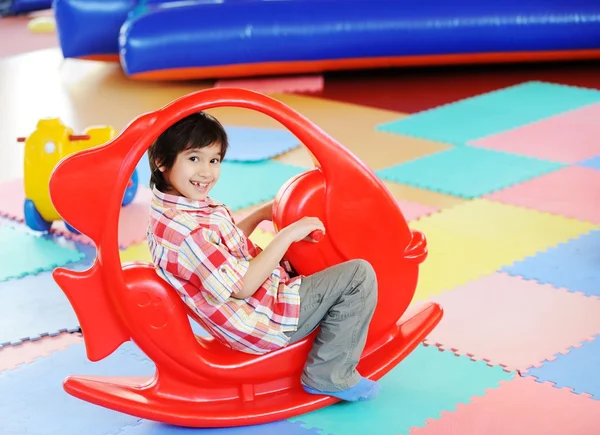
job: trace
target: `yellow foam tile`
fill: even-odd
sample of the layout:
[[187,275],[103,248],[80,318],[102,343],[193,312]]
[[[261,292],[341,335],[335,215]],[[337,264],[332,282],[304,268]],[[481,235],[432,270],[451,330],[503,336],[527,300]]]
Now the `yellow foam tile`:
[[259,228],[257,228],[249,237],[252,242],[259,247],[263,249],[270,243],[274,236],[271,234],[264,231]]
[[426,300],[443,292],[495,271],[514,262],[536,254],[599,227],[590,223],[481,199],[476,199],[442,211],[411,223],[411,228],[422,231],[427,239],[429,255],[421,266],[419,280],[415,300]]
[[121,263],[136,261],[152,262],[151,255],[147,244],[145,243],[134,244],[125,249],[120,251]]

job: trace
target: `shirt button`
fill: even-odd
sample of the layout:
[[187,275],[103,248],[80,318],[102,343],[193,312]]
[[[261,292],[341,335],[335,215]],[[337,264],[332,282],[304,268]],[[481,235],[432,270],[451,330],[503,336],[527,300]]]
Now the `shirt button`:
[[222,271],[220,272],[227,274],[227,270],[224,268],[219,269]]

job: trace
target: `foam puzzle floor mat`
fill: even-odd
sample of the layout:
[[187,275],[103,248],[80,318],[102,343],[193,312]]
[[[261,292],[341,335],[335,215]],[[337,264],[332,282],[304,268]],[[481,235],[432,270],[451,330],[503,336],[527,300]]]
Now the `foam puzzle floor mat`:
[[484,195],[516,184],[558,169],[563,165],[558,163],[510,154],[469,147],[452,148],[399,164],[377,171],[377,175],[386,180],[469,199]]
[[600,124],[598,120],[600,116],[600,104],[592,104],[547,118],[507,131],[468,143],[473,146],[547,160],[572,164],[594,157],[598,152],[598,137],[600,137]]
[[415,299],[424,300],[472,280],[491,273],[513,263],[594,229],[596,227],[590,223],[565,218],[561,216],[541,213],[537,211],[490,201],[486,199],[476,199],[433,214],[412,223],[411,227],[427,235],[429,253],[427,260],[421,266]]
[[591,222],[595,224],[600,224],[600,208],[597,204],[600,197],[600,171],[590,168],[574,166],[569,166],[540,176],[485,196],[492,200],[530,208],[549,213]]
[[600,230],[596,228],[592,231],[584,233],[578,237],[559,244],[535,255],[524,258],[510,265],[505,266],[501,269],[513,275],[567,289],[573,292],[581,292],[588,296],[600,297],[600,249]]
[[557,354],[554,360],[539,367],[533,368],[526,373],[541,382],[547,381],[553,383],[557,388],[565,387],[570,389],[577,394],[586,394],[591,396],[597,400],[600,400],[600,376],[597,375],[600,364],[600,335],[596,335],[592,340],[583,342],[580,346],[574,347],[564,354]]
[[596,156],[579,163],[580,166],[592,168],[598,170],[600,170],[600,156]]
[[344,403],[318,410],[309,414],[301,415],[289,420],[301,422],[308,428],[319,428],[323,434],[358,435],[373,433],[380,435],[391,435],[406,434],[410,428],[424,425],[426,420],[444,411],[453,410],[458,403],[467,403],[475,396],[483,395],[488,388],[497,388],[500,382],[511,379],[517,375],[508,372],[499,367],[491,367],[481,361],[475,362],[466,357],[456,356],[451,352],[440,351],[434,346],[425,346],[421,345],[400,364],[380,380],[381,388],[378,400],[360,403]]
[[18,345],[11,346],[7,346],[0,348],[0,372],[7,370],[12,370],[24,364],[28,364],[36,360],[50,355],[55,352],[63,350],[74,344],[83,344],[83,338],[81,333],[72,333],[64,332],[57,335],[47,336],[24,342]]
[[5,434],[74,435],[86,434],[93,435],[103,435],[117,433],[121,428],[136,424],[139,419],[89,404],[65,393],[61,386],[63,381],[68,375],[77,374],[100,375],[107,373],[117,376],[151,376],[154,371],[154,365],[132,343],[126,343],[112,355],[98,363],[92,363],[87,360],[83,344],[76,344],[26,365],[21,366],[18,370],[0,372],[0,413],[11,418],[3,422],[2,430]]
[[67,298],[60,288],[54,281],[50,273],[45,273],[35,276],[28,276],[20,280],[13,280],[0,283],[0,297],[2,301],[0,305],[0,346],[20,343],[21,341],[35,339],[45,335],[58,334],[63,331],[77,331],[79,327],[79,322]]
[[427,110],[399,120],[381,124],[377,127],[382,131],[432,140],[455,145],[463,145],[469,142],[529,124],[562,113],[600,102],[600,90],[580,88],[558,84],[533,81],[520,84]]
[[[68,375],[141,376],[153,374],[154,366],[133,343],[126,343],[106,359],[92,363],[87,358],[81,333],[58,332],[79,326],[66,297],[48,276],[56,260],[73,255],[77,258],[62,260],[70,268],[88,267],[95,254],[95,247],[56,234],[34,236],[23,223],[0,219],[0,229],[8,228],[9,239],[0,235],[0,254],[9,258],[0,268],[11,273],[26,268],[25,275],[0,281],[0,337],[14,344],[0,347],[0,433],[8,435],[165,435],[169,434],[244,435],[362,435],[370,433],[396,435],[524,435],[548,433],[592,435],[600,425],[600,377],[599,373],[600,303],[600,223],[595,221],[593,204],[597,203],[595,177],[600,171],[600,148],[581,131],[595,132],[591,107],[600,104],[600,91],[536,82],[531,82],[409,116],[395,112],[297,95],[286,94],[273,96],[297,110],[360,157],[374,171],[421,165],[403,179],[382,178],[413,229],[423,231],[427,239],[428,257],[419,270],[419,281],[413,303],[435,300],[444,305],[444,318],[423,342],[381,380],[382,393],[374,402],[342,403],[283,421],[239,428],[193,429],[171,426],[118,413],[72,397],[63,390],[63,380]],[[246,161],[225,160],[215,197],[240,215],[273,198],[283,183],[312,165],[305,147],[298,146],[271,159],[262,159],[267,148],[256,147]],[[224,125],[242,125],[246,139],[253,129],[276,129],[278,124],[262,113],[221,107],[213,112]],[[121,246],[121,261],[151,261],[145,240]],[[263,248],[273,239],[273,227],[264,222],[250,237]],[[571,126],[571,150],[551,151],[541,143],[569,143],[569,137],[548,137],[561,133],[558,125]],[[23,234],[48,241],[40,252]],[[190,319],[191,327],[198,336],[207,333]],[[522,144],[516,149],[504,141],[509,136]],[[398,122],[398,131],[375,127]],[[485,139],[498,142],[488,148],[478,143]],[[0,215],[5,196],[0,183]],[[21,196],[13,201],[17,210],[23,206]],[[522,134],[540,141],[532,145]],[[448,160],[433,164],[426,162],[441,158]],[[139,182],[147,183],[147,172]]]
[[455,288],[431,299],[444,306],[444,316],[438,326],[427,336],[427,342],[475,359],[488,361],[495,365],[505,366],[509,369],[522,371],[551,359],[554,354],[567,351],[570,346],[590,338],[600,330],[600,298],[590,298],[548,285],[496,272]]
[[[123,248],[135,243],[145,240],[150,203],[152,195],[150,189],[140,186],[137,192],[133,202],[122,208],[119,217],[119,245]],[[23,179],[15,179],[0,183],[0,215],[4,216],[18,222],[24,222],[24,201],[25,197],[23,183]],[[57,221],[52,224],[51,233],[62,236],[81,243],[92,244],[92,242],[87,236],[69,231],[63,221]]]
[[600,401],[590,400],[582,395],[573,394],[567,389],[559,389],[548,383],[538,383],[529,378],[516,378],[508,382],[502,382],[498,388],[489,390],[485,396],[473,398],[472,402],[466,405],[458,404],[455,412],[442,412],[442,418],[429,420],[426,427],[412,429],[409,435],[522,435],[545,434],[576,434],[583,435],[595,433],[600,423]]
[[84,254],[71,247],[60,245],[50,238],[32,233],[3,224],[0,228],[0,269],[0,282],[11,279],[15,279],[30,275],[52,270],[57,267],[67,265],[85,258]]

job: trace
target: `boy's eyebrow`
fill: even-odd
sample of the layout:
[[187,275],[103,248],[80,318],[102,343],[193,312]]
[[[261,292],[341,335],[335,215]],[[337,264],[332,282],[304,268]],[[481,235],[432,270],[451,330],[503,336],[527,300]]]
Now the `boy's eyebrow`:
[[[204,148],[190,148],[182,152],[187,155],[197,152],[195,153],[203,153],[202,150]],[[220,157],[222,156],[222,152],[221,150],[215,153],[213,154]]]

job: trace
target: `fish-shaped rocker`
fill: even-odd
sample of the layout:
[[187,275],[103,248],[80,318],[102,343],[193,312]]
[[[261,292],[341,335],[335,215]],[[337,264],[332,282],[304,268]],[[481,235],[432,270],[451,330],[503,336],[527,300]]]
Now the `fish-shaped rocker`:
[[84,150],[61,160],[54,170],[50,182],[51,198],[61,217],[93,240],[97,248],[96,262],[86,271],[76,271],[60,268],[54,270],[53,277],[69,299],[79,320],[89,361],[97,361],[105,358],[130,339],[154,362],[156,369],[152,377],[69,376],[62,385],[69,394],[94,404],[135,416],[175,425],[195,427],[223,427],[265,423],[288,418],[334,404],[338,399],[307,394],[301,387],[299,379],[316,331],[308,337],[285,348],[262,355],[253,355],[231,350],[211,337],[199,337],[194,334],[188,319],[188,309],[175,290],[159,277],[151,264],[140,262],[121,264],[118,245],[118,222],[122,198],[137,163],[154,140],[174,122],[197,111],[223,106],[233,106],[256,110],[272,117],[288,129],[308,148],[314,159],[315,167],[291,179],[281,187],[274,202],[273,219],[275,228],[280,229],[303,216],[317,216],[324,222],[326,232],[318,243],[299,242],[290,247],[286,257],[300,274],[309,274],[346,260],[360,258],[368,260],[375,269],[379,285],[378,304],[370,326],[368,340],[358,367],[363,376],[377,380],[402,361],[440,321],[443,311],[437,303],[428,303],[407,311],[416,289],[419,265],[427,256],[426,240],[422,233],[410,230],[397,203],[383,184],[357,157],[304,117],[283,103],[262,94],[243,89],[220,88],[199,91],[180,98],[158,110],[139,116],[114,138],[103,146]]

